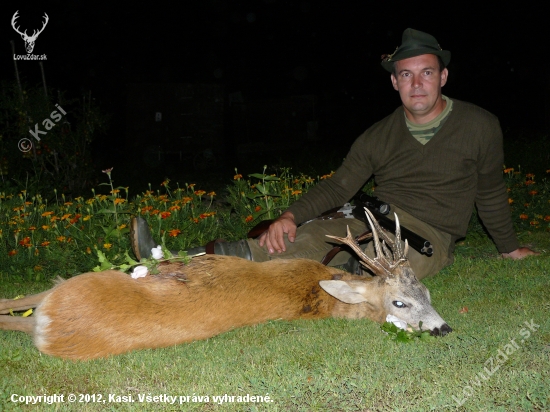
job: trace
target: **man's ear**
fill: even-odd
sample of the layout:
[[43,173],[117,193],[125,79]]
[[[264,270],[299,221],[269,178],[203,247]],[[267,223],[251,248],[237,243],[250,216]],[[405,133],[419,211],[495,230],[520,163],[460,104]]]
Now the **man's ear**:
[[442,72],[441,70],[441,87],[442,87],[446,84],[448,76],[448,71],[446,67]]
[[391,75],[391,80],[393,87],[397,92],[398,90],[397,80],[393,73]]

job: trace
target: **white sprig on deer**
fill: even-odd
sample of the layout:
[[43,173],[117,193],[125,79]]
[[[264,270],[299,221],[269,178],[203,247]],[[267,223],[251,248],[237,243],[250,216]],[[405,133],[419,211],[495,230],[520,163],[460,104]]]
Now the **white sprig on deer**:
[[[134,279],[122,272],[110,271],[83,274],[62,282],[49,291],[18,300],[0,300],[0,314],[8,314],[10,308],[20,310],[37,306],[34,317],[26,318],[0,315],[0,328],[24,331],[32,334],[37,348],[44,353],[70,359],[88,359],[118,354],[138,349],[163,347],[208,338],[232,329],[276,319],[316,319],[330,317],[341,317],[351,319],[367,318],[382,324],[388,315],[393,315],[417,329],[420,321],[435,334],[443,335],[452,331],[431,305],[428,290],[416,278],[398,241],[393,243],[372,218],[371,222],[377,254],[375,260],[359,254],[365,265],[375,273],[374,277],[353,275],[307,259],[277,259],[260,263],[229,256],[206,255],[193,259],[189,264],[173,263],[158,265],[159,274]],[[348,234],[348,238],[335,238],[348,244],[359,253],[354,240]]]

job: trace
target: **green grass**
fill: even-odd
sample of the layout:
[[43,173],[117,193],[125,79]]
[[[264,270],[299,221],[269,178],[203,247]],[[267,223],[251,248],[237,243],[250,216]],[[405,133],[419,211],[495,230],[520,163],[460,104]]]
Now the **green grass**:
[[[520,261],[500,259],[488,238],[474,234],[457,247],[455,263],[436,276],[424,281],[430,290],[433,304],[454,331],[447,336],[430,342],[394,343],[371,320],[351,321],[333,319],[318,321],[274,321],[261,325],[239,329],[207,340],[163,349],[140,351],[106,359],[83,362],[70,362],[42,355],[36,350],[27,334],[2,331],[0,355],[0,405],[9,410],[17,408],[9,400],[10,395],[71,394],[132,395],[136,403],[72,404],[57,405],[60,410],[100,410],[106,406],[112,410],[132,410],[137,406],[149,410],[179,410],[180,406],[156,403],[138,404],[138,395],[209,396],[211,401],[184,404],[182,410],[273,411],[418,411],[441,410],[502,411],[541,411],[550,409],[550,327],[548,298],[550,265],[548,253],[550,241],[546,233],[538,232],[521,237],[543,254]],[[214,395],[269,395],[273,403],[228,403],[220,407],[212,402]],[[479,375],[501,351],[510,350],[511,338],[519,346],[486,382]],[[46,284],[20,283],[3,286],[2,295],[7,296],[46,289]],[[526,338],[520,334],[527,320],[540,326]],[[39,405],[27,409],[54,410],[54,406]],[[460,408],[453,396],[463,404]]]
[[[11,395],[76,394],[133,396],[134,403],[43,404],[23,406],[23,410],[134,410],[138,406],[143,410],[312,411],[427,411],[431,410],[486,411],[550,411],[550,328],[549,313],[550,186],[546,150],[537,146],[537,168],[526,169],[527,159],[514,157],[508,166],[523,165],[504,175],[513,201],[511,212],[521,244],[542,253],[521,261],[502,260],[475,217],[471,220],[468,238],[458,244],[454,264],[434,277],[424,280],[431,293],[433,305],[454,330],[450,335],[427,342],[395,343],[381,331],[380,326],[368,320],[278,321],[240,329],[203,341],[163,349],[139,351],[106,359],[83,362],[65,361],[40,354],[27,334],[0,331],[0,410],[19,410],[21,405],[10,402]],[[273,170],[264,171],[264,179],[232,179],[232,173],[216,186],[169,188],[155,183],[151,194],[130,192],[95,194],[92,199],[37,196],[31,193],[0,194],[0,298],[36,293],[51,287],[51,279],[57,275],[68,277],[86,271],[98,264],[96,250],[104,252],[112,263],[120,263],[129,247],[127,234],[128,212],[139,213],[148,219],[155,233],[162,234],[169,249],[193,246],[215,237],[241,238],[253,224],[283,209],[311,186],[308,176],[288,174],[286,168],[279,168],[279,180],[266,179]],[[209,402],[192,402],[181,405],[158,403],[139,403],[138,395],[209,396]],[[269,395],[273,402],[214,404],[213,396]],[[507,349],[509,358],[489,377],[483,368]],[[120,221],[113,221],[112,205],[119,196],[127,200],[118,209]],[[213,204],[209,195],[196,196],[195,189],[216,190]],[[531,320],[539,326],[526,338],[522,331]],[[129,184],[122,177],[114,170],[117,184]],[[167,233],[181,227],[182,233],[172,238]],[[172,215],[164,219],[159,213],[171,210]],[[201,219],[201,214],[216,211],[215,215]],[[194,199],[188,203],[181,202],[186,195]],[[52,211],[57,221],[42,213]],[[172,205],[182,206],[179,210],[168,209]],[[518,347],[509,346],[513,338]]]

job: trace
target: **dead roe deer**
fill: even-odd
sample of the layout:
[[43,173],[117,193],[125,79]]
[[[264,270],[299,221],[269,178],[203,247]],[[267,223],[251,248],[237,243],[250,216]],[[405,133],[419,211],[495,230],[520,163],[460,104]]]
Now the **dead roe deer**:
[[[159,274],[135,279],[124,273],[112,270],[82,274],[62,282],[48,291],[16,300],[0,299],[0,329],[24,331],[33,335],[35,344],[42,353],[69,359],[88,359],[108,356],[138,349],[163,347],[208,338],[231,329],[277,319],[315,319],[333,317],[353,319],[366,318],[383,324],[387,315],[394,315],[417,330],[421,320],[423,328],[435,335],[444,335],[452,331],[431,305],[429,291],[416,278],[407,260],[407,244],[401,249],[399,223],[397,219],[396,242],[391,241],[371,215],[369,219],[377,256],[373,259],[366,256],[349,233],[347,238],[333,238],[347,244],[359,254],[363,264],[374,273],[374,277],[353,275],[311,260],[301,259],[284,260],[280,259],[259,263],[229,256],[207,255],[195,258],[189,264],[173,263],[158,265]],[[9,310],[19,311],[37,307],[33,317],[8,316]]]

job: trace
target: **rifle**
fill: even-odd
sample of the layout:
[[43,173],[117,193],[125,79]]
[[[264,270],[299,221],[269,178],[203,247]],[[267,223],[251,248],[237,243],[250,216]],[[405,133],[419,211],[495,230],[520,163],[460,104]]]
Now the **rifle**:
[[[363,221],[368,224],[365,213],[363,208],[368,208],[376,218],[381,227],[393,233],[395,233],[396,226],[394,221],[393,221],[386,216],[390,210],[390,205],[381,201],[377,198],[366,194],[367,193],[361,193],[353,197],[353,199],[355,206],[352,211],[353,217]],[[425,239],[403,226],[400,226],[401,234],[402,239],[406,239],[410,247],[416,250],[420,253],[429,256],[433,256],[433,247],[429,240]]]
[[[370,196],[365,193],[361,193],[353,197],[354,206],[347,203],[342,207],[333,208],[325,212],[318,217],[312,220],[322,219],[347,218],[355,218],[365,222],[368,227],[368,222],[363,207],[368,208],[374,215],[381,227],[395,234],[395,222],[390,219],[386,216],[390,210],[390,205],[379,200],[378,198]],[[409,246],[421,253],[431,257],[433,253],[433,247],[429,241],[400,225],[402,239],[407,239]],[[259,223],[248,232],[247,238],[255,238],[267,231],[273,220],[265,220]],[[311,221],[309,220],[298,226],[300,226]]]

